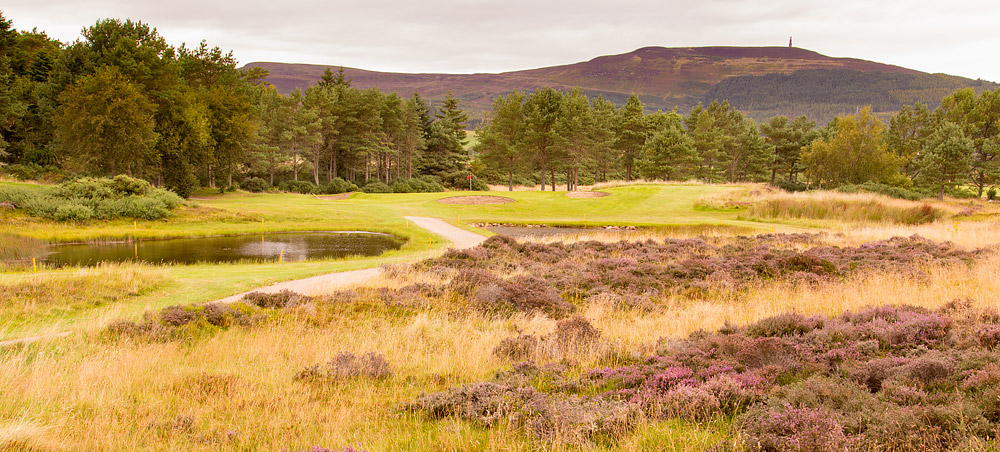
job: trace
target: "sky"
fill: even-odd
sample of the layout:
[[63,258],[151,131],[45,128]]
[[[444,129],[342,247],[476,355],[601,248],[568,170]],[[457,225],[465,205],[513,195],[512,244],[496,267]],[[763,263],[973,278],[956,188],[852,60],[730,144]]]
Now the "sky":
[[154,27],[171,44],[197,45],[201,40],[232,52],[241,64],[260,61],[320,64],[393,72],[471,73],[508,71],[574,63],[603,55],[624,53],[646,46],[681,47],[710,46],[786,46],[791,35],[794,45],[830,56],[860,58],[929,72],[1000,81],[1000,5],[994,0],[947,1],[935,0],[743,1],[729,0],[620,0],[616,1],[566,0],[365,0],[349,2],[334,0],[157,0],[4,0],[0,8],[17,29],[36,28],[66,43],[80,38],[80,30],[103,18],[138,19]]

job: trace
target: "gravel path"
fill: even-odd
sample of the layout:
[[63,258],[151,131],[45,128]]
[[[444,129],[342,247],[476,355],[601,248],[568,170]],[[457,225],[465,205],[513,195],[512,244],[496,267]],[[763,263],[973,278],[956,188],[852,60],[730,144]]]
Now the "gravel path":
[[[271,293],[288,290],[307,295],[319,295],[343,288],[352,286],[373,279],[383,271],[380,267],[366,269],[326,274],[303,279],[283,282],[241,293],[218,300],[215,302],[229,303],[237,301],[250,292],[260,292]],[[435,218],[406,216],[406,219],[412,222],[417,226],[423,228],[452,242],[454,248],[463,249],[474,247],[483,242],[487,238],[478,234],[455,227],[440,219]],[[33,342],[45,338],[65,336],[70,332],[62,332],[53,334],[0,341],[0,347]]]

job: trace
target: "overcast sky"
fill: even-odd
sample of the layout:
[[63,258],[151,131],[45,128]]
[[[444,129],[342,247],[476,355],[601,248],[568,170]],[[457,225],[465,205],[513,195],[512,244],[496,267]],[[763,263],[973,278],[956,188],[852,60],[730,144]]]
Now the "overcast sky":
[[204,38],[211,45],[233,51],[241,64],[257,61],[326,64],[384,71],[465,73],[509,71],[585,61],[600,55],[623,53],[645,46],[681,47],[717,45],[740,46],[785,46],[792,35],[795,46],[838,57],[854,57],[921,70],[1000,81],[1000,8],[995,0],[946,1],[938,0],[741,1],[731,0],[629,0],[607,1],[590,0],[554,1],[530,0],[357,0],[352,2],[308,0],[161,0],[157,1],[89,0],[4,0],[0,8],[19,30],[35,27],[62,41],[76,40],[82,28],[104,17],[138,19],[155,27],[172,44],[196,44]]

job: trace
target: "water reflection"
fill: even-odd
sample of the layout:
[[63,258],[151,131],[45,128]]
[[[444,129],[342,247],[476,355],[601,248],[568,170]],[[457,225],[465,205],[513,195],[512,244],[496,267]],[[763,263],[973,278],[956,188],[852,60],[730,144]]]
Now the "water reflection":
[[387,250],[398,249],[403,245],[403,240],[387,234],[352,232],[347,233],[329,232],[312,232],[308,233],[275,233],[263,235],[212,237],[90,244],[78,244],[56,245],[40,244],[6,260],[9,264],[15,261],[30,263],[32,257],[37,257],[39,262],[54,266],[77,265],[94,265],[103,262],[139,261],[159,264],[163,263],[184,264],[203,262],[215,263],[245,261],[275,261],[294,262],[319,259],[338,258],[355,255],[376,256]]

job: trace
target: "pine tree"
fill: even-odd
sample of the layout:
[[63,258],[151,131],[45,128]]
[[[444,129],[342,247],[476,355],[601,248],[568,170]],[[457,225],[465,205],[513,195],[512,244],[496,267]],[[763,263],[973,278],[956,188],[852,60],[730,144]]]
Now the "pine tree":
[[916,183],[937,190],[939,199],[943,199],[946,188],[951,188],[961,183],[968,181],[971,167],[970,162],[972,158],[974,146],[973,141],[965,136],[960,126],[950,122],[945,122],[939,126],[933,134],[928,137],[916,162],[919,172],[916,177]]
[[643,111],[645,106],[633,92],[629,97],[619,113],[616,131],[616,138],[614,145],[625,168],[626,181],[631,181],[634,164],[642,149],[648,136],[648,129]]
[[492,107],[485,120],[477,130],[478,143],[475,148],[480,160],[491,168],[507,174],[508,190],[513,191],[514,174],[523,171],[527,165],[527,154],[522,150],[525,124],[523,111],[524,95],[516,91],[506,96],[500,96],[494,99]]

